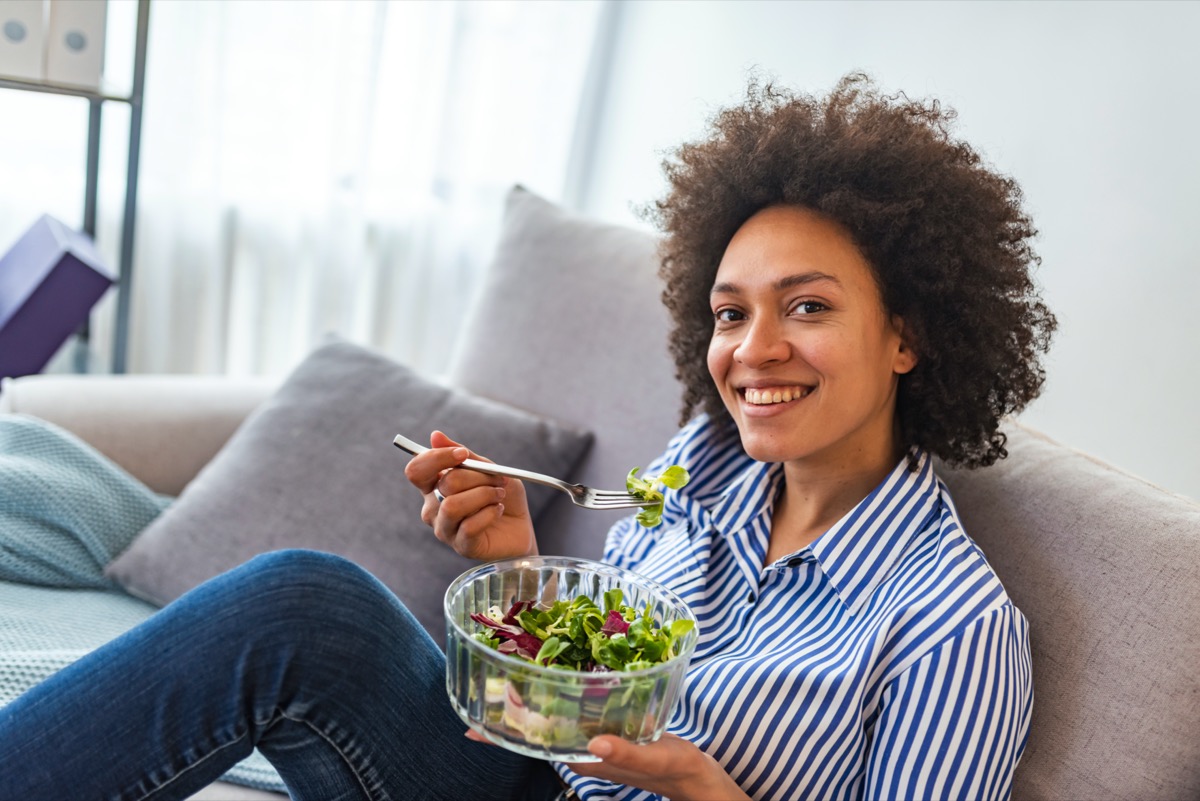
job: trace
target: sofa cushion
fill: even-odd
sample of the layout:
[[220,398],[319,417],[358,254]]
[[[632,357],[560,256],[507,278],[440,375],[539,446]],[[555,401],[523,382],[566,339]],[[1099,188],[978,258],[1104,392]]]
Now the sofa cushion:
[[[167,603],[198,584],[263,552],[285,548],[307,548],[340,554],[367,568],[394,591],[440,644],[444,638],[441,598],[450,581],[473,563],[437,541],[419,518],[422,497],[402,476],[409,457],[391,444],[396,432],[424,441],[435,427],[496,460],[545,473],[566,475],[586,450],[591,436],[546,419],[425,380],[409,369],[356,345],[338,341],[315,350],[284,382],[280,389],[252,414],[170,508],[143,531],[105,571],[134,594],[157,603]],[[536,516],[545,507],[552,489],[530,487],[530,511]]]
[[47,420],[81,438],[155,492],[177,496],[198,471],[216,454],[248,414],[278,387],[279,378],[243,377],[236,380],[217,375],[75,375],[56,373],[0,379],[0,413],[24,414]]
[[967,532],[975,539],[1030,622],[1035,693],[1032,723],[1027,749],[1014,778],[1014,799],[1163,799],[1200,797],[1200,506],[1126,474],[1019,425],[1007,426],[1009,457],[991,468],[975,471],[942,471]]
[[[657,273],[657,238],[648,232],[576,216],[518,186],[508,195],[500,242],[448,369],[450,382],[475,393],[573,423],[596,433],[596,442],[574,480],[600,488],[621,490],[630,467],[644,466],[662,453],[677,430],[682,396],[667,349],[669,317],[660,299],[663,287]],[[541,552],[599,558],[607,529],[626,512],[582,512],[566,498],[554,499],[537,529]]]

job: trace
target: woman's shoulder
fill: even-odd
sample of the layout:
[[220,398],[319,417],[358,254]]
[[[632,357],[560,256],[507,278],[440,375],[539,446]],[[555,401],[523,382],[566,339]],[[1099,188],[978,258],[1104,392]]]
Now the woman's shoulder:
[[[882,688],[942,654],[976,652],[980,642],[990,643],[988,653],[1014,653],[1029,657],[1028,621],[1006,593],[1001,581],[981,551],[963,529],[943,483],[936,482],[934,512],[915,533],[862,612],[861,626],[870,640],[887,644],[878,654],[880,664],[875,668]],[[976,670],[988,669],[981,659]]]
[[997,615],[1021,617],[995,571],[982,551],[964,529],[945,485],[937,479],[935,509],[921,531],[917,532],[884,581],[879,597],[889,599],[880,611],[883,617],[892,621],[893,634],[906,635],[925,640],[925,647],[934,647]]

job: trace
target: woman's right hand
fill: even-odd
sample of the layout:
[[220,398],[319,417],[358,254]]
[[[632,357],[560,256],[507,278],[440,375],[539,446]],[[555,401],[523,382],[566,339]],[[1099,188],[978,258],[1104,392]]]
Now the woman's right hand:
[[[538,551],[523,484],[518,480],[455,467],[468,458],[490,462],[439,431],[433,431],[430,438],[430,450],[413,457],[405,468],[405,476],[424,496],[421,519],[433,528],[435,536],[463,556],[485,561],[533,555]],[[435,489],[445,497],[441,502],[436,498]]]

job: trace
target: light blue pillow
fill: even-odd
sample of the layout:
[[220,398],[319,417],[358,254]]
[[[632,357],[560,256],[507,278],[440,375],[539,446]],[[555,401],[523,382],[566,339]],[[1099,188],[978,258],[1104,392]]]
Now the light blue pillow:
[[158,495],[82,440],[49,422],[23,415],[0,414],[0,580],[52,587],[109,589],[119,586],[103,574],[103,570],[171,501]]
[[[125,594],[102,571],[172,500],[154,493],[92,447],[65,430],[37,418],[0,413],[0,612],[0,707],[36,683],[151,615],[154,608]],[[256,751],[221,777],[225,781],[286,794],[286,787],[268,762]],[[61,593],[39,587],[110,590],[105,593]]]

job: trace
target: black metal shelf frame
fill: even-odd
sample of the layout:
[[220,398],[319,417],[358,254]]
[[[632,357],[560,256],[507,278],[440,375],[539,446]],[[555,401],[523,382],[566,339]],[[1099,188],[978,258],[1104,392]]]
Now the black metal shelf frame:
[[[126,103],[130,108],[129,140],[117,287],[117,303],[111,369],[113,373],[126,373],[127,360],[131,285],[132,279],[141,132],[150,6],[151,0],[138,0],[134,62],[132,86],[128,94],[109,91],[103,86],[98,90],[51,83],[0,78],[0,89],[20,90],[84,98],[89,104],[83,231],[94,240],[96,229],[101,125],[103,104],[107,102]],[[76,349],[75,367],[80,372],[87,372],[87,347]],[[80,335],[86,345],[88,330],[86,323]]]

